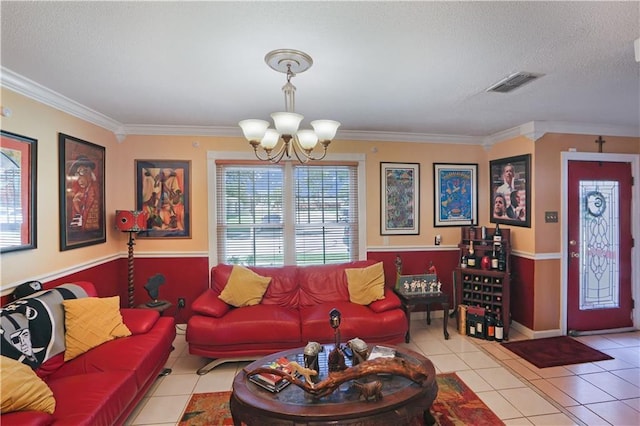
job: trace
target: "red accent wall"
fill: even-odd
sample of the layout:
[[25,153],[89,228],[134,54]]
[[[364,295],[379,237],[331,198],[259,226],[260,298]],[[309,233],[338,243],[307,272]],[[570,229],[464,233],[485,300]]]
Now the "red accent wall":
[[[159,288],[159,299],[167,300],[173,304],[172,308],[165,311],[164,315],[177,316],[177,299],[181,297],[185,298],[186,305],[176,318],[177,323],[185,323],[191,315],[191,303],[208,288],[209,280],[208,261],[207,257],[185,258],[149,258],[135,257],[135,305],[141,304],[150,300],[144,286],[148,278],[159,273],[164,275],[166,280],[164,285]],[[91,281],[96,287],[99,297],[120,296],[122,308],[128,305],[128,296],[127,292],[128,282],[127,278],[128,266],[126,257],[109,262],[44,283],[44,287],[48,289],[62,284],[78,281]],[[0,302],[2,306],[11,301],[10,295],[1,298]]]
[[535,262],[534,260],[512,255],[511,258],[511,315],[513,320],[532,330],[534,329],[534,298]]
[[431,261],[436,268],[438,277],[442,285],[442,291],[449,293],[450,310],[454,309],[453,271],[458,264],[458,250],[444,250],[442,251],[411,251],[401,252],[397,251],[381,252],[368,252],[367,259],[382,261],[384,265],[386,285],[391,288],[395,286],[396,280],[396,268],[395,264],[396,256],[400,256],[403,265],[402,274],[407,275],[422,274],[426,273]]

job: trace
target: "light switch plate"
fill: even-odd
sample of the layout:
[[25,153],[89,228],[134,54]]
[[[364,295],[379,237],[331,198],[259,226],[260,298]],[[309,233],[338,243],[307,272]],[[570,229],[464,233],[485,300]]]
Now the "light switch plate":
[[548,223],[557,223],[558,221],[558,212],[556,211],[546,211],[545,214],[545,222]]

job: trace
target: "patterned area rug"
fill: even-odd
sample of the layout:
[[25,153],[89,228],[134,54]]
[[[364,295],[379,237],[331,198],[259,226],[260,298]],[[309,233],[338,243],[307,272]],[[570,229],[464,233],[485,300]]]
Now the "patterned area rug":
[[[504,424],[455,373],[437,375],[438,394],[431,411],[436,420],[436,424],[443,426],[474,425],[479,426],[500,425]],[[190,400],[179,424],[183,426],[209,425],[214,426],[233,425],[229,409],[230,392],[217,392],[215,393],[206,393],[194,394]]]
[[612,357],[588,346],[568,336],[559,336],[561,337],[544,338],[502,343],[503,346],[537,367],[542,368],[599,361],[613,359]]

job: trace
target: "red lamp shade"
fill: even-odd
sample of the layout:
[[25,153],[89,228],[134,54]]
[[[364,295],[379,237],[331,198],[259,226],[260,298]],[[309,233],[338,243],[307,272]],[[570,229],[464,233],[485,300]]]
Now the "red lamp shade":
[[121,231],[126,232],[138,232],[143,231],[147,229],[147,214],[143,211],[138,211],[116,210],[116,228]]

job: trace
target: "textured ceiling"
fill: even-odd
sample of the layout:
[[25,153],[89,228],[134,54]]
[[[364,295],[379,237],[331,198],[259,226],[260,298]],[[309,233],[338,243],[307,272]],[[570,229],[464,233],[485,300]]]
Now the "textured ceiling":
[[[180,126],[214,130],[237,129],[237,121],[246,118],[268,118],[271,112],[282,110],[284,75],[271,70],[264,62],[266,52],[284,47],[303,50],[315,59],[312,68],[292,79],[297,89],[296,110],[310,120],[328,117],[342,122],[341,131],[384,133],[431,134],[485,137],[535,120],[621,128],[637,133],[640,125],[640,65],[634,59],[633,41],[640,36],[640,2],[155,2],[1,2],[1,62],[4,73],[28,79],[128,127]],[[487,93],[483,90],[517,70],[545,74],[542,78],[507,94]]]

